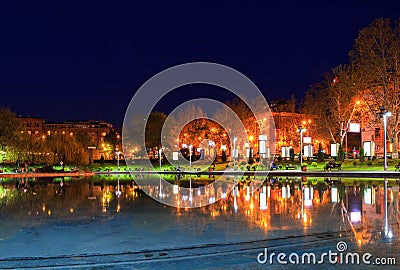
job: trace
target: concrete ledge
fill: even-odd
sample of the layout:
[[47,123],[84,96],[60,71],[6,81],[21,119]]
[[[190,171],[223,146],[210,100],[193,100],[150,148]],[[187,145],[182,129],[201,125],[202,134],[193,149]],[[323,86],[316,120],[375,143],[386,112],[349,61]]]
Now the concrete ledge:
[[71,173],[0,173],[0,178],[25,178],[44,177],[63,177],[68,176],[74,177],[85,176],[91,176],[96,175],[92,172],[75,172]]

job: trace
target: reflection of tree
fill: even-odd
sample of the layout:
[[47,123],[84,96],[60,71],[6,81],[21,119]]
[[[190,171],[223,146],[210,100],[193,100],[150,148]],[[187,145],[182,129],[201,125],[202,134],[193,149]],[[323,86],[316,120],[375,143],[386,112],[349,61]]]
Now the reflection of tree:
[[[52,179],[44,179],[46,178],[35,179],[21,178],[17,184],[11,183],[4,184],[6,197],[0,198],[1,203],[0,208],[0,219],[11,219],[15,227],[22,226],[35,226],[44,224],[50,221],[91,221],[101,216],[100,211],[99,200],[92,201],[88,201],[89,185],[83,180],[71,183],[62,182],[52,183]],[[25,192],[23,187],[26,187]]]

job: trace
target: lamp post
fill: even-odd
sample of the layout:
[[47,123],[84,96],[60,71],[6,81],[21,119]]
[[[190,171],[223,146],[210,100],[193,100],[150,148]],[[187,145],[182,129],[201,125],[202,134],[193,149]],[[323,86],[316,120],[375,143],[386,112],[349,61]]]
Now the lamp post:
[[117,156],[117,164],[118,170],[120,166],[119,165],[120,156],[121,152],[119,151],[116,152]]
[[387,145],[386,141],[387,137],[387,117],[393,116],[391,112],[386,110],[384,106],[382,106],[380,107],[381,113],[382,114],[380,114],[383,119],[384,129],[384,169],[386,172],[387,168]]
[[193,146],[191,145],[189,145],[189,155],[190,169],[190,173],[192,170],[192,150]]
[[298,131],[300,134],[300,166],[302,166],[303,159],[302,154],[302,146],[303,136],[303,132],[306,131],[306,128],[301,125],[298,126]]
[[158,151],[159,159],[159,164],[160,170],[161,172],[162,162],[162,155],[161,157],[162,153],[162,147],[160,147]]
[[233,140],[233,166],[235,172],[236,169],[236,145],[237,137],[234,137]]

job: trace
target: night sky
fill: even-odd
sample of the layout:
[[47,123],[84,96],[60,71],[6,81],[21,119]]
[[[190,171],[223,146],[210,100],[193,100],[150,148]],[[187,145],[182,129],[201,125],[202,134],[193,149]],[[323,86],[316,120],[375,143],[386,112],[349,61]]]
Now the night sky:
[[[133,1],[128,5],[97,1],[80,1],[73,4],[69,1],[50,1],[45,4],[37,5],[39,1],[23,2],[16,1],[10,4],[0,3],[0,105],[9,107],[20,115],[41,117],[51,121],[86,119],[105,120],[120,128],[128,104],[137,89],[149,78],[166,68],[179,64],[196,61],[216,62],[237,69],[256,83],[268,101],[284,98],[289,99],[292,93],[300,100],[310,84],[322,79],[323,74],[339,64],[348,62],[348,54],[359,31],[378,17],[399,18],[399,3],[384,7],[373,6],[364,8],[349,6],[319,8],[285,3],[287,7],[274,7],[246,3],[251,1],[222,1],[218,4],[207,5],[202,1],[187,1],[178,5],[166,0],[162,6],[155,2],[145,5]],[[163,99],[156,109],[168,112],[184,101],[196,97],[209,97],[223,101],[231,97],[223,90],[204,85],[193,85],[178,89]]]

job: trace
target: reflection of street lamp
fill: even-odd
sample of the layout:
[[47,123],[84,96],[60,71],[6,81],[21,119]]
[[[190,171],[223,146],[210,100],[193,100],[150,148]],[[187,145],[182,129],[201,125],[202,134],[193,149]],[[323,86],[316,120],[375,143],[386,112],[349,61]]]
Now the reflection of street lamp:
[[116,193],[117,197],[120,197],[121,193],[120,188],[120,184],[119,180],[120,180],[118,177],[117,189]]
[[117,157],[117,162],[118,170],[120,166],[119,165],[120,156],[121,152],[119,150],[117,153],[116,151]]
[[384,106],[381,106],[380,108],[381,112],[380,114],[383,119],[384,127],[384,169],[386,172],[387,168],[387,147],[386,143],[387,135],[387,117],[393,116],[391,112],[386,110]]
[[303,134],[302,134],[305,130],[306,132],[306,128],[301,125],[299,125],[298,128],[298,130],[297,130],[300,134],[300,166],[302,166],[303,159],[302,156],[302,148]]

